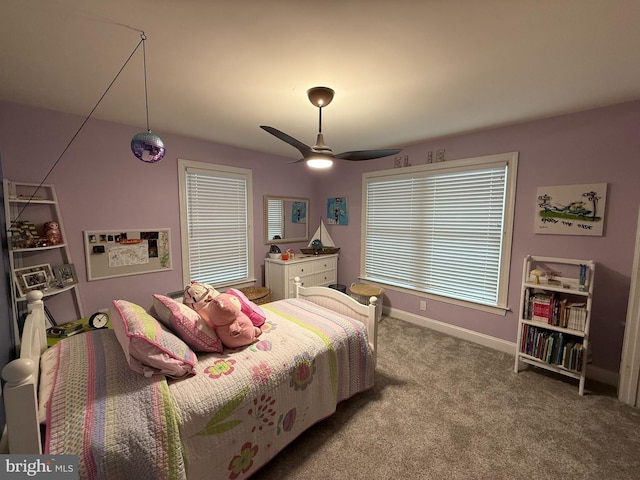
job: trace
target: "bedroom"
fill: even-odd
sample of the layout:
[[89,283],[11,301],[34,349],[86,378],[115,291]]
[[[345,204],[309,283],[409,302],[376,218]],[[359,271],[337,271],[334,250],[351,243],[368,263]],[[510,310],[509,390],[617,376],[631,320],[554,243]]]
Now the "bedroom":
[[[630,279],[639,199],[636,179],[640,177],[638,130],[640,123],[640,102],[637,95],[605,103],[585,102],[590,108],[571,109],[571,113],[501,126],[486,124],[486,128],[456,135],[440,135],[401,145],[413,164],[426,162],[426,152],[445,149],[446,161],[512,151],[520,153],[508,305],[516,308],[521,274],[521,258],[530,253],[573,258],[590,258],[600,263],[593,316],[593,371],[601,380],[615,384],[619,368]],[[329,172],[314,173],[299,165],[287,165],[290,153],[268,154],[164,131],[154,124],[162,99],[150,97],[151,126],[163,139],[171,152],[156,166],[143,165],[131,156],[128,141],[144,123],[144,104],[134,110],[138,126],[94,119],[90,121],[49,180],[56,185],[74,260],[79,275],[85,311],[92,312],[105,307],[112,298],[125,297],[144,304],[151,291],[174,291],[184,287],[179,266],[170,272],[86,282],[81,232],[85,230],[143,225],[169,227],[173,233],[174,258],[180,258],[176,158],[180,158],[252,168],[254,174],[255,270],[259,285],[267,248],[261,240],[263,194],[284,194],[311,198],[310,219],[321,217],[327,197],[348,196],[350,217],[348,225],[331,227],[330,233],[341,250],[338,281],[346,285],[357,280],[359,272],[361,177],[364,172],[392,168],[392,158],[356,164],[341,164]],[[38,181],[75,131],[84,117],[20,104],[19,99],[3,96],[0,112],[0,149],[4,177],[13,180]],[[560,185],[607,182],[607,223],[603,237],[572,237],[533,234],[536,188],[545,185]],[[420,296],[390,292],[386,301],[399,317],[427,324],[429,319],[487,340],[498,349],[512,351],[518,324],[512,311],[503,316],[487,314],[428,299],[426,312],[419,311]],[[308,127],[290,133],[313,138],[316,118],[301,89],[295,96],[300,121],[308,121]],[[328,109],[325,121],[327,140],[344,141],[343,151],[353,147],[343,135],[335,117]],[[115,32],[128,51],[138,34]],[[212,118],[206,128],[220,128],[225,119]],[[83,112],[90,109],[97,95],[87,95]],[[57,316],[63,317],[63,305],[51,304]],[[110,75],[97,79],[99,94]],[[261,132],[264,145],[279,143]],[[150,57],[156,39],[148,30]],[[275,122],[274,114],[265,114],[261,122]],[[116,55],[112,61],[117,68],[123,59]],[[392,111],[391,105],[384,105],[382,111]],[[248,128],[259,130],[257,121]]]

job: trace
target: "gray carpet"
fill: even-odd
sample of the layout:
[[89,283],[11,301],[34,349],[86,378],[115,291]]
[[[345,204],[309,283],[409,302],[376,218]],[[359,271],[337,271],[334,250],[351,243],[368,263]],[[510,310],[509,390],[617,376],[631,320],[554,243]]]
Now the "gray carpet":
[[380,321],[378,361],[375,387],[340,404],[336,413],[308,430],[253,476],[252,480],[289,479],[535,479],[640,479],[640,411],[618,401],[612,388],[588,381],[585,396],[578,396],[577,381],[530,367],[518,374],[513,373],[513,356],[391,318]]

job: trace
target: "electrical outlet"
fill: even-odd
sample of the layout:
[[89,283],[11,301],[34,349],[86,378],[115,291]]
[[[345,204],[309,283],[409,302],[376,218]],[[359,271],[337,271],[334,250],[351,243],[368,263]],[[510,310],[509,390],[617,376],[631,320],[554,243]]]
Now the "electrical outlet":
[[420,310],[422,311],[426,311],[426,302],[425,300],[421,300],[420,303]]

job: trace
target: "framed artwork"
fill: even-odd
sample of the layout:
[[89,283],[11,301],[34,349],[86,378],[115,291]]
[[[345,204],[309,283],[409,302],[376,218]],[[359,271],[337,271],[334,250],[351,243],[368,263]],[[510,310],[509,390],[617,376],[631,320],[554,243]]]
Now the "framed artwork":
[[293,201],[292,204],[291,219],[292,223],[306,223],[306,213],[307,201]]
[[73,285],[78,283],[77,275],[73,264],[63,264],[65,265],[53,266],[53,273],[58,284],[62,287]]
[[327,220],[329,224],[340,225],[348,225],[348,216],[347,201],[346,197],[335,197],[333,198],[329,198],[327,204]]
[[607,183],[591,184],[539,187],[537,193],[535,222],[534,227],[537,234],[581,235],[592,236],[602,236],[604,226]]
[[50,264],[43,264],[22,268],[18,268],[14,270],[14,279],[18,292],[19,297],[24,297],[29,291],[36,290],[45,290],[49,287],[49,283],[54,279]]

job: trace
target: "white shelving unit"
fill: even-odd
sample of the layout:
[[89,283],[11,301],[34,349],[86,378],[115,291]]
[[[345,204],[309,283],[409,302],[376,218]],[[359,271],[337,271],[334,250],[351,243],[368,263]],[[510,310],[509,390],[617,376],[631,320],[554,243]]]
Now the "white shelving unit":
[[[38,265],[48,264],[52,266],[73,264],[69,250],[67,240],[54,186],[50,184],[38,184],[8,181],[4,179],[4,197],[8,247],[11,275],[11,289],[15,338],[16,346],[20,344],[18,321],[22,314],[26,313],[26,297],[19,295],[14,276],[16,270]],[[61,236],[61,243],[53,245],[48,244],[39,246],[18,244],[12,228],[16,220],[20,222],[28,221],[34,224],[41,235],[44,223],[50,221],[56,221],[59,225]],[[56,319],[60,323],[84,317],[77,284],[58,287],[51,282],[45,289],[41,289],[45,298],[60,294],[69,295],[74,304],[76,318]]]
[[595,261],[535,256],[527,256],[524,260],[514,372],[518,373],[522,363],[538,367],[579,380],[579,394],[583,396],[589,348],[589,335],[595,266]]

